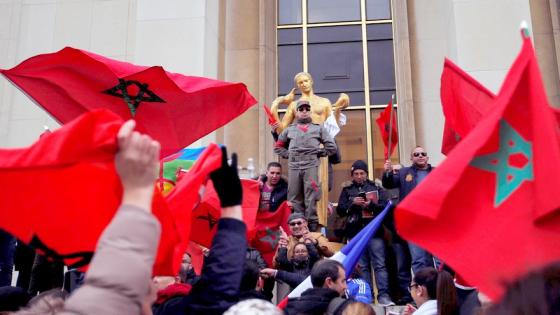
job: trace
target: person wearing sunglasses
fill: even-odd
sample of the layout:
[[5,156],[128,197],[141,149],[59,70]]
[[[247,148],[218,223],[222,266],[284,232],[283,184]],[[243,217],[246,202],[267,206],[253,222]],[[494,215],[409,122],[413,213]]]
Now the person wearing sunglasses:
[[308,100],[299,100],[297,103],[297,122],[282,131],[274,148],[274,152],[283,158],[288,159],[288,200],[292,205],[294,212],[299,213],[304,213],[309,226],[310,230],[317,231],[319,226],[316,204],[321,196],[321,186],[318,177],[319,166],[321,157],[325,157],[336,152],[337,148],[335,142],[324,127],[318,124],[312,123],[310,110],[312,109]]
[[[337,101],[333,104],[326,98],[315,94],[313,88],[314,82],[311,74],[304,72],[299,72],[294,77],[294,88],[287,95],[278,97],[271,103],[271,112],[275,118],[279,123],[272,127],[274,133],[280,134],[285,129],[297,122],[297,105],[296,92],[302,93],[299,100],[306,100],[310,106],[310,115],[311,121],[315,124],[324,125],[332,116],[339,127],[343,126],[346,120],[341,113],[349,104],[350,100],[347,94],[341,93]],[[322,197],[317,204],[319,223],[326,226],[328,207],[328,193],[332,184],[331,182],[333,177],[331,164],[336,164],[340,159],[340,154],[337,150],[334,154],[329,154],[328,158],[322,158],[319,166]],[[280,106],[287,106],[285,115],[280,119],[278,110]],[[330,135],[334,138],[336,135]]]
[[[434,168],[428,163],[429,159],[427,152],[423,147],[417,146],[412,151],[410,157],[412,164],[410,167],[403,167],[395,174],[390,160],[385,161],[384,172],[382,178],[382,184],[386,189],[399,188],[399,200],[403,200],[411,191],[425,179]],[[432,255],[423,249],[409,242],[408,245],[411,257],[412,269],[414,273],[425,267],[434,267]]]
[[287,248],[287,259],[290,260],[294,258],[294,249],[298,243],[310,243],[314,245],[320,257],[330,257],[334,254],[334,250],[331,247],[327,238],[320,233],[316,232],[310,232],[308,228],[308,223],[304,215],[301,213],[293,212],[288,219],[288,224],[290,231],[290,236],[282,230],[279,240],[276,254],[273,260],[274,264],[274,267],[279,267],[276,260],[277,257],[281,248]]

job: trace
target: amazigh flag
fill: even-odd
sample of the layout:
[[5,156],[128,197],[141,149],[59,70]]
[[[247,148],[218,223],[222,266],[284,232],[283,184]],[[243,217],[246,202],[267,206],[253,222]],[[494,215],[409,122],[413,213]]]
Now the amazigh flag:
[[454,148],[456,144],[470,132],[481,119],[484,114],[489,111],[490,105],[496,96],[472,77],[448,59],[445,58],[443,72],[441,78],[441,87],[440,94],[443,111],[446,119],[445,121],[441,152],[446,155]]
[[57,52],[34,56],[24,61],[12,69],[0,71],[7,78],[62,124],[66,123],[82,114],[97,108],[107,108],[124,119],[135,118],[138,130],[149,135],[160,143],[162,157],[176,152],[234,119],[257,102],[243,83],[233,83],[167,72],[160,66],[146,67],[115,60],[83,50],[67,47]]
[[272,212],[268,211],[258,211],[256,217],[255,234],[251,242],[251,246],[258,250],[261,254],[269,267],[273,265],[273,259],[281,233],[280,227],[285,231],[289,232],[288,219],[291,213],[291,209],[286,200],[277,208],[277,210]]
[[[347,278],[351,275],[355,268],[367,245],[377,230],[381,225],[385,217],[391,208],[393,203],[389,201],[384,210],[380,213],[368,224],[346,245],[338,252],[328,259],[333,259],[343,264]],[[298,286],[283,300],[277,306],[283,309],[286,307],[289,298],[299,298],[303,292],[312,287],[311,278],[308,277]]]
[[531,39],[525,38],[521,51],[508,73],[497,98],[487,106],[492,108],[475,127],[456,147],[442,164],[437,168],[399,204],[395,214],[397,226],[400,235],[433,253],[447,263],[470,283],[493,299],[500,298],[506,285],[527,272],[560,260],[560,197],[560,186],[558,182],[560,175],[560,139],[557,122],[547,100]]
[[[208,248],[210,247],[213,238],[217,230],[217,223],[221,216],[221,211],[220,202],[212,182],[210,180],[206,185],[201,201],[197,205],[192,212],[192,220],[191,241],[195,242]],[[255,231],[256,215],[259,207],[260,191],[258,182],[256,180],[242,179],[243,195],[242,205],[243,211],[243,220],[247,227],[248,239],[251,239]]]
[[[384,145],[384,156],[386,161],[394,151],[398,142],[398,133],[397,124],[396,113],[393,113],[393,105],[391,100],[385,109],[376,120],[381,134]],[[391,144],[389,144],[389,138],[391,138]],[[391,148],[388,146],[391,145]]]
[[[27,148],[9,149],[0,149],[0,199],[2,203],[0,214],[0,227],[24,242],[30,245],[54,261],[62,262],[71,268],[82,268],[88,265],[93,255],[98,239],[120,205],[122,197],[122,186],[113,164],[118,148],[116,134],[124,121],[109,110],[97,110],[84,115],[55,131],[43,134],[37,142]],[[154,274],[171,274],[172,266],[167,257],[172,254],[179,241],[178,234],[171,215],[163,198],[156,191],[151,208],[163,227],[154,268]]]
[[178,178],[181,174],[181,172],[188,171],[199,157],[201,154],[207,147],[199,147],[197,148],[185,148],[176,153],[166,157],[160,160],[160,176],[158,186],[161,191],[166,195],[175,187]]

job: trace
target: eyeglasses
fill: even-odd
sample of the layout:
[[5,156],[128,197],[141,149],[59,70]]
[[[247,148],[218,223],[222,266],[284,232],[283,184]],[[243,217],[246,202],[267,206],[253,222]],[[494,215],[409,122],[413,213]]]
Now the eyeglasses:
[[426,157],[427,155],[427,153],[425,152],[414,152],[413,155],[415,157],[419,157],[420,155]]
[[408,286],[409,293],[412,289],[412,288],[420,286],[419,285],[415,283],[416,284],[412,284]]
[[301,107],[297,109],[299,110],[298,111],[302,112],[303,111],[310,111],[310,107]]
[[294,222],[290,222],[289,225],[291,226],[302,225],[303,223],[303,221],[292,221]]

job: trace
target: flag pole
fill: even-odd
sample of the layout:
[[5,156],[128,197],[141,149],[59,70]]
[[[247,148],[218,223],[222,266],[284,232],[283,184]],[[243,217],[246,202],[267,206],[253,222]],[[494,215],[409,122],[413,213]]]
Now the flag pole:
[[390,106],[389,129],[388,141],[388,145],[387,160],[389,160],[390,159],[392,150],[391,149],[392,145],[392,141],[393,115],[393,105],[395,102],[395,94],[392,94]]
[[525,39],[529,39],[530,37],[529,29],[528,24],[525,20],[523,20],[520,25],[520,30],[523,38]]

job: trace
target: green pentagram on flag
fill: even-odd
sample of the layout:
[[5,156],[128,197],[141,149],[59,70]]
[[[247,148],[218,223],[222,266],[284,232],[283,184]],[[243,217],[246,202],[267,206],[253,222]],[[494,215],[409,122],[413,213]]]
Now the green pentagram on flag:
[[272,249],[275,249],[277,244],[279,240],[280,232],[279,230],[273,230],[267,227],[266,226],[265,231],[266,235],[260,238],[259,240],[264,243],[269,243]]
[[[524,180],[529,181],[533,180],[533,160],[532,143],[523,139],[521,135],[508,123],[504,119],[500,120],[499,135],[499,148],[497,152],[479,156],[474,158],[471,164],[474,167],[491,172],[496,173],[496,190],[494,204],[495,208],[499,206],[520,187]],[[512,161],[516,160],[520,161],[521,158],[522,163],[515,163],[518,165],[512,165]]]

